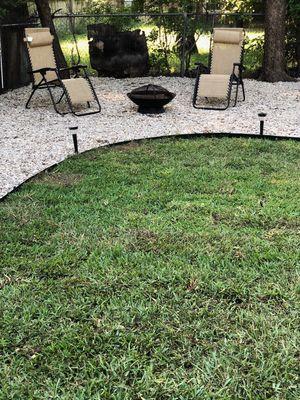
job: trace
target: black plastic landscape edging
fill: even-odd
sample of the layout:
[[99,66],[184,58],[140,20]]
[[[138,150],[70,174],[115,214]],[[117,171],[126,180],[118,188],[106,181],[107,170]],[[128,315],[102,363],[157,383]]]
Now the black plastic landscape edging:
[[274,135],[262,134],[264,135],[257,134],[243,133],[221,132],[218,133],[216,132],[212,133],[195,133],[192,135],[214,138],[212,137],[218,138],[227,137],[248,138],[259,139],[276,140],[274,141],[281,140],[289,140],[300,141],[300,136],[286,136]]
[[[140,138],[112,143],[101,146],[87,150],[83,152],[79,153],[80,155],[96,149],[114,147],[131,143],[137,143],[146,140],[155,140],[171,138],[174,139],[176,138],[181,139],[191,139],[196,137],[207,138],[216,138],[233,137],[247,139],[252,139],[275,140],[289,140],[300,141],[300,137],[287,136],[265,135],[241,133],[223,132],[215,132],[207,133],[195,132],[190,134],[176,134],[172,135],[158,136],[147,138]],[[28,178],[19,185],[15,187],[1,198],[0,199],[0,203],[5,201],[9,195],[18,191],[22,188],[23,185],[42,174],[48,172],[52,170],[68,158],[63,160],[48,167],[34,175]],[[72,157],[73,155],[69,156]]]

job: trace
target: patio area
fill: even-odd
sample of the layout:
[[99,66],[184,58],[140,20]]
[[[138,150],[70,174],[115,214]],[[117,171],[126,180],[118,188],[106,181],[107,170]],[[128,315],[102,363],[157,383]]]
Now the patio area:
[[[236,108],[230,108],[226,111],[213,111],[195,110],[191,103],[194,80],[187,78],[163,78],[142,78],[118,80],[109,78],[94,78],[93,83],[102,106],[102,113],[87,117],[77,118],[70,116],[62,117],[55,113],[47,93],[40,93],[33,99],[31,109],[26,111],[24,107],[30,92],[29,87],[14,90],[1,96],[0,111],[1,128],[0,143],[0,199],[27,179],[48,167],[61,161],[73,153],[72,135],[68,128],[72,126],[78,126],[78,136],[79,152],[108,144],[137,139],[180,134],[203,133],[210,132],[259,133],[258,112],[266,112],[265,134],[300,137],[300,80],[296,83],[280,82],[275,84],[245,79],[246,101],[238,103]],[[165,113],[151,116],[138,114],[135,105],[127,98],[126,93],[137,87],[148,83],[158,84],[177,94],[176,98],[167,106]]]

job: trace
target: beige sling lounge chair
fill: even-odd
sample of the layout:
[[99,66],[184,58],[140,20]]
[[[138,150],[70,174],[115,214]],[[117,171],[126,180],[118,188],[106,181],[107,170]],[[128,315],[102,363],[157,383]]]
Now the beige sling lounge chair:
[[[215,28],[211,39],[210,54],[210,64],[209,69],[198,62],[196,81],[194,89],[193,102],[193,106],[198,109],[217,110],[224,110],[228,108],[230,104],[232,95],[233,87],[235,87],[234,106],[237,104],[239,86],[241,86],[243,94],[243,102],[245,99],[245,92],[242,74],[244,68],[242,64],[243,54],[244,30],[241,28]],[[218,107],[206,106],[199,104],[200,99],[225,101],[225,105]],[[202,73],[204,68],[206,73]]]
[[[39,89],[47,89],[50,95],[55,111],[61,115],[72,113],[77,116],[89,115],[101,112],[101,107],[97,96],[90,80],[86,72],[86,66],[82,65],[78,65],[66,68],[58,69],[53,50],[53,37],[50,32],[50,28],[26,28],[24,40],[27,44],[28,51],[31,65],[33,78],[32,91],[25,107],[29,109],[29,104],[35,92]],[[65,96],[69,110],[68,112],[63,112],[59,110],[58,105]],[[58,101],[55,101],[53,91],[56,87],[62,88],[62,93]],[[69,79],[64,79],[60,76],[64,71],[69,71],[72,77]],[[78,111],[82,106],[86,106],[88,110],[82,111]],[[91,103],[96,105],[91,110]]]

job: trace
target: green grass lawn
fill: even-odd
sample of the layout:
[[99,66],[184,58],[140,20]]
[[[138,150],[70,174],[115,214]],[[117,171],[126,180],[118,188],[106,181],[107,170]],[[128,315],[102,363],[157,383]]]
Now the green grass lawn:
[[100,149],[70,158],[51,171],[35,178],[0,204],[1,255],[0,290],[0,399],[114,400],[221,399],[299,399],[299,288],[299,207],[299,143],[275,142],[250,139],[218,139],[166,139]]

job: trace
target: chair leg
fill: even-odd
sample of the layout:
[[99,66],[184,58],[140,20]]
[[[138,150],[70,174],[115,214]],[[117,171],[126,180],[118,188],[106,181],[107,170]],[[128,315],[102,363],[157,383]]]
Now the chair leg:
[[230,81],[229,86],[227,101],[227,105],[225,109],[226,110],[230,105],[232,90],[232,85],[233,87],[232,82],[233,81]]
[[58,102],[55,103],[58,104],[62,101],[62,100],[65,95],[65,94],[64,90],[61,96],[58,101]]
[[50,95],[53,105],[54,109],[58,114],[63,115],[65,114],[63,113],[62,113],[57,109],[56,105],[57,103],[55,101],[53,94],[49,85],[47,81],[45,82],[46,84],[46,86]]
[[241,81],[242,90],[243,96],[243,101],[245,101],[246,97],[245,96],[245,92],[244,83],[245,82]]
[[200,70],[198,67],[197,72],[195,83],[193,97],[193,107],[196,108],[197,108],[196,104],[197,102],[198,92],[200,77]]
[[237,83],[236,88],[235,99],[233,107],[235,107],[237,103],[238,97],[238,89],[239,85]]
[[29,104],[33,97],[37,89],[37,87],[34,87],[26,103],[25,108],[27,109],[31,108],[29,106]]

